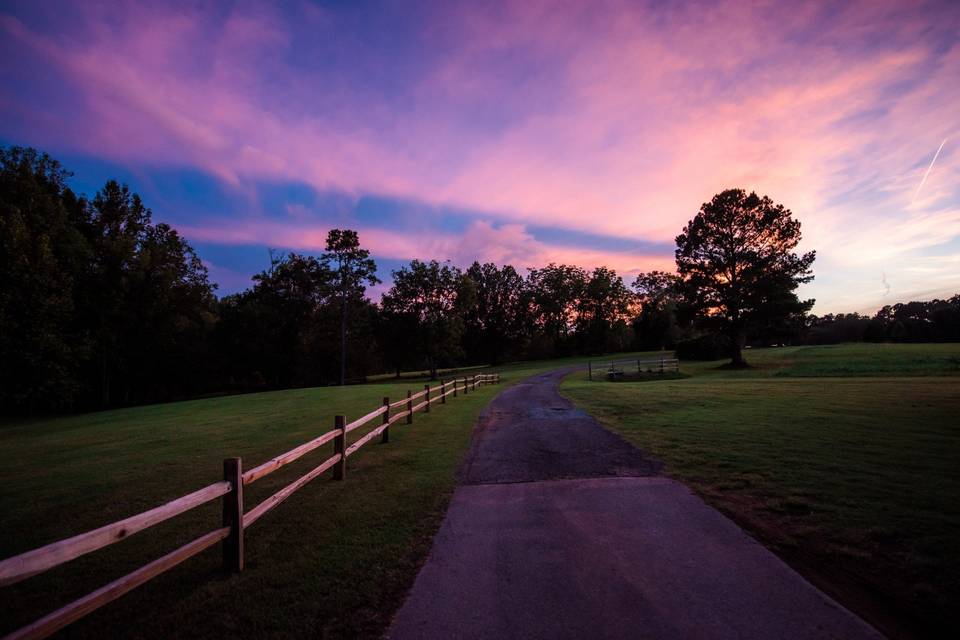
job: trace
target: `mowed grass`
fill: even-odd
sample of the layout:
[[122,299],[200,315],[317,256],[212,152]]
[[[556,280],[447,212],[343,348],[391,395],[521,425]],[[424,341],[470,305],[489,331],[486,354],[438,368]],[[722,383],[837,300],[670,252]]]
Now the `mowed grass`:
[[719,368],[722,362],[681,364],[687,379],[636,383],[587,382],[585,374],[573,374],[562,387],[566,395],[629,440],[665,462],[667,471],[688,484],[803,572],[816,583],[893,635],[938,635],[960,623],[955,605],[960,597],[960,344],[948,345],[852,345],[751,350],[745,354],[755,369],[737,372]]
[[[413,425],[394,424],[389,444],[371,443],[349,458],[347,480],[333,483],[329,473],[305,486],[246,532],[246,570],[237,576],[221,573],[219,547],[206,551],[65,630],[64,637],[107,638],[227,637],[379,637],[414,577],[442,517],[479,411],[502,386],[485,386],[415,415]],[[160,504],[222,478],[222,458],[240,455],[247,469],[331,429],[335,413],[354,419],[380,406],[383,395],[395,400],[423,388],[404,383],[283,391],[165,404],[4,425],[0,432],[0,557],[5,557],[103,525]],[[10,631],[219,526],[219,502],[215,502],[107,548],[0,591],[0,632]],[[317,464],[333,452],[328,444],[294,464],[245,488],[247,510]],[[350,433],[351,443],[367,430]]]

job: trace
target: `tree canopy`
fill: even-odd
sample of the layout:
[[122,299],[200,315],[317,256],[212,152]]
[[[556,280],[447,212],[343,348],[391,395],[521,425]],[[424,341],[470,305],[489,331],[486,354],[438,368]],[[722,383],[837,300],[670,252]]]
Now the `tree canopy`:
[[761,325],[783,325],[795,316],[801,316],[813,307],[813,300],[800,301],[795,292],[798,286],[814,279],[810,268],[815,258],[815,251],[799,254],[794,252],[801,238],[800,223],[784,205],[776,204],[768,197],[738,189],[729,189],[718,194],[709,202],[703,204],[697,214],[677,237],[676,261],[687,299],[707,321],[713,321],[733,342],[732,364],[743,365],[742,350],[750,330]]
[[426,362],[431,378],[436,378],[438,369],[444,363],[451,363],[463,353],[460,340],[464,329],[463,313],[473,302],[476,290],[473,282],[464,276],[461,270],[452,265],[432,260],[428,262],[413,260],[409,265],[393,272],[393,287],[383,296],[381,305],[385,312],[415,328],[412,335],[406,337],[415,343]]

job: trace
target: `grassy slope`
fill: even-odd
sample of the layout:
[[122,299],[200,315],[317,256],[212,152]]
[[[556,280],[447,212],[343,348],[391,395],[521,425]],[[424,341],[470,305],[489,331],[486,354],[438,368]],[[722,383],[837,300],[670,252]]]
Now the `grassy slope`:
[[846,345],[755,350],[746,355],[757,368],[746,371],[719,370],[718,363],[683,364],[689,379],[615,384],[587,381],[584,375],[572,375],[563,386],[567,395],[625,437],[666,462],[667,468],[830,591],[890,631],[924,633],[959,621],[949,604],[960,601],[960,419],[960,345]]

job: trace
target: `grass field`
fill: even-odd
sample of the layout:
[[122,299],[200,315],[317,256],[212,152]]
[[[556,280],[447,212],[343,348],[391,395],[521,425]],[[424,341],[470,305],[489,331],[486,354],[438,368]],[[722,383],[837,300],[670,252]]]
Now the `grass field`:
[[[417,413],[413,425],[395,424],[389,445],[371,443],[349,459],[347,480],[335,484],[327,475],[306,486],[246,531],[246,572],[231,576],[221,573],[219,549],[203,553],[66,629],[65,637],[105,638],[124,628],[124,637],[144,638],[193,637],[379,637],[412,581],[443,515],[475,422],[483,406],[508,383],[579,359],[505,365],[501,383],[433,406],[430,414]],[[220,479],[222,458],[241,455],[247,469],[331,429],[336,413],[353,419],[378,407],[384,395],[395,400],[422,389],[424,380],[404,381],[229,396],[29,421],[6,422],[0,430],[0,559],[136,514]],[[0,591],[0,634],[15,629],[220,525],[219,503],[214,502],[107,548]],[[312,468],[332,450],[330,445],[245,488],[247,509]],[[365,434],[362,428],[350,434],[351,442]]]
[[[499,388],[488,386],[417,415],[411,427],[400,422],[392,428],[390,445],[370,444],[349,460],[347,481],[335,483],[325,477],[308,485],[247,530],[247,571],[228,577],[219,571],[219,550],[210,550],[104,608],[68,629],[68,637],[111,637],[121,628],[125,637],[322,636],[378,636],[415,573],[442,516],[477,414]],[[378,407],[383,396],[400,399],[410,384],[385,384],[272,392],[149,406],[7,425],[0,431],[0,557],[4,557],[138,513],[219,479],[222,458],[241,455],[248,468],[332,428],[334,413],[356,417]],[[108,548],[3,590],[0,599],[0,631],[9,631],[121,575],[219,525],[219,505],[215,502]],[[244,489],[248,509],[318,463],[331,451],[330,446]],[[351,442],[364,433],[351,432]]]
[[686,379],[645,382],[588,382],[584,374],[574,374],[564,383],[563,392],[614,430],[663,461],[668,472],[688,484],[817,583],[889,633],[920,636],[935,635],[960,623],[955,606],[960,597],[960,345],[846,345],[755,350],[745,352],[754,369],[734,371],[717,368],[722,362],[681,364]]

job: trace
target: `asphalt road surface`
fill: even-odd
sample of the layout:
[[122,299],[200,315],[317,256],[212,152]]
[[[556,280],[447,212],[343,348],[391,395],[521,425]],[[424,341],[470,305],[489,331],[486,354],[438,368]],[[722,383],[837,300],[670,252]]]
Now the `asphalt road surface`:
[[657,475],[659,465],[562,398],[556,388],[566,371],[556,371],[510,387],[491,402],[478,423],[458,488],[429,556],[387,635],[397,640],[415,639],[710,638],[833,638],[853,639],[881,637],[876,631],[820,591],[680,483]]

